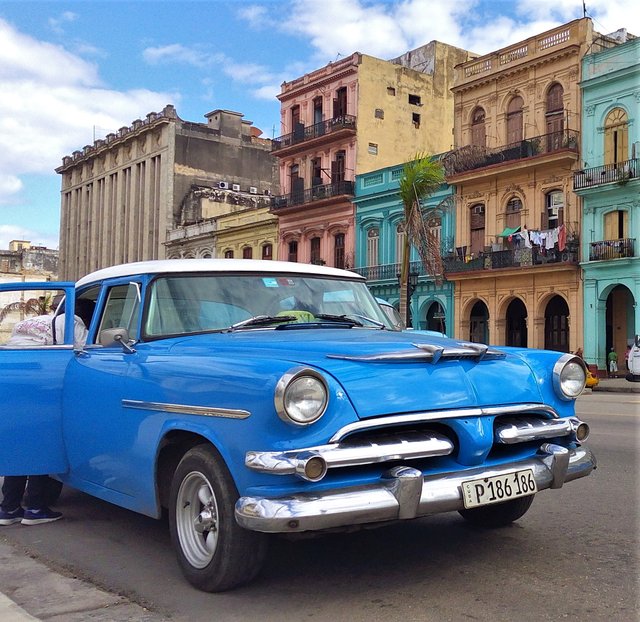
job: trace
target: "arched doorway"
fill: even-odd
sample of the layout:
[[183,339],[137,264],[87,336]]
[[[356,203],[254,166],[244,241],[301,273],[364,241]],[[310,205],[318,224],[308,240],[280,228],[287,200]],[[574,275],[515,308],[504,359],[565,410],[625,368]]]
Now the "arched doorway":
[[444,309],[441,304],[437,302],[433,302],[430,306],[427,312],[426,317],[427,330],[431,330],[440,332],[446,335],[446,322]]
[[514,298],[510,303],[507,309],[506,316],[506,332],[505,345],[519,347],[527,347],[527,309],[523,302],[518,298]]
[[624,364],[626,347],[632,343],[634,335],[639,329],[635,326],[634,309],[634,297],[631,291],[624,285],[617,285],[610,291],[606,301],[606,321],[605,325],[606,335],[606,347],[605,356],[613,346],[618,355],[618,366],[620,370],[624,370]]
[[480,343],[489,344],[489,312],[483,301],[477,301],[472,308],[470,316],[470,322],[469,341],[476,343]]
[[544,348],[562,352],[569,352],[569,309],[567,303],[561,296],[555,295],[548,303],[545,309],[545,333]]

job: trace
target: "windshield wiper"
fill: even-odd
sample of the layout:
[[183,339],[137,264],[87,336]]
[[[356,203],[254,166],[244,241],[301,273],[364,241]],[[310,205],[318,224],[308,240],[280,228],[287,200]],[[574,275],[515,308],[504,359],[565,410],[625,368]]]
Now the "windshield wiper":
[[385,328],[384,324],[366,316],[357,314],[349,315],[317,314],[314,314],[316,318],[323,320],[345,323],[354,326],[364,327],[366,325],[361,320],[363,320],[381,329]]
[[238,329],[252,327],[269,325],[270,324],[277,324],[295,321],[296,317],[287,315],[277,316],[258,315],[236,323],[223,330],[225,331],[233,331]]

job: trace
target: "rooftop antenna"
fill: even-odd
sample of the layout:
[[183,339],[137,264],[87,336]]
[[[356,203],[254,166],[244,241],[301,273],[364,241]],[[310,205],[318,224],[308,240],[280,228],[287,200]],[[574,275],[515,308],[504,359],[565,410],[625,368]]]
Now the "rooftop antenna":
[[586,17],[587,13],[586,7],[586,3],[585,0],[583,0],[582,4],[583,6],[583,17]]

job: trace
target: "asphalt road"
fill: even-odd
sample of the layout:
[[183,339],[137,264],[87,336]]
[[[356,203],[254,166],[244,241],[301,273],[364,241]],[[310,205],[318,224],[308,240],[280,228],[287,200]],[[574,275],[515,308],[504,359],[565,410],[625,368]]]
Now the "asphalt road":
[[588,393],[579,399],[578,411],[593,427],[589,444],[598,456],[599,468],[590,477],[570,483],[562,489],[540,493],[524,519],[502,530],[483,531],[470,527],[456,513],[396,524],[385,528],[297,541],[274,539],[267,564],[255,583],[233,592],[212,595],[196,591],[185,582],[175,562],[166,524],[120,509],[67,488],[58,507],[66,514],[63,521],[30,529],[17,525],[1,529],[4,541],[53,568],[133,600],[148,609],[144,616],[126,618],[131,620],[222,621],[347,621],[351,622],[428,621],[527,621],[562,620],[634,622],[640,619],[638,542],[639,538],[639,453],[640,394]]

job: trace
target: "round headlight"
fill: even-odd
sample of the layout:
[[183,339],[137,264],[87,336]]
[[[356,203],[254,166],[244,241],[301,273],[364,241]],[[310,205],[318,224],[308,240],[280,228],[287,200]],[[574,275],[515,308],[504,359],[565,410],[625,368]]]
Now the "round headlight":
[[584,363],[580,358],[570,354],[565,354],[556,363],[553,370],[553,381],[556,392],[561,399],[568,400],[576,399],[584,390],[586,383],[586,369]]
[[282,420],[288,423],[293,423],[297,425],[308,425],[318,420],[325,412],[328,402],[328,389],[322,376],[313,370],[305,368],[290,371],[282,377],[277,385],[274,400],[277,413]]

